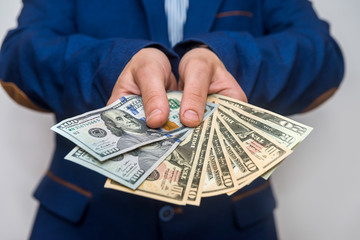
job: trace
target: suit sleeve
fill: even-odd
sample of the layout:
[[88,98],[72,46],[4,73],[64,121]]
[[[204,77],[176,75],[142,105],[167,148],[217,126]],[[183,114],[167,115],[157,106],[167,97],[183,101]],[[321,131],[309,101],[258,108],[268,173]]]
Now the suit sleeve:
[[280,113],[288,115],[301,112],[307,107],[318,97],[326,92],[339,86],[344,73],[344,64],[340,49],[329,33],[329,25],[317,17],[310,3],[305,0],[265,0],[262,7],[264,35],[260,37],[255,37],[246,32],[225,31],[208,33],[187,39],[176,47],[176,51],[182,56],[191,43],[199,42],[208,45],[219,57],[247,94],[249,102]]
[[18,27],[8,33],[3,43],[0,58],[0,76],[4,84],[10,82],[16,85],[35,105],[52,112],[62,115],[70,116],[81,112],[85,109],[92,109],[104,106],[110,95],[115,82],[126,64],[136,52],[145,47],[156,44],[152,42],[143,40],[130,40],[121,38],[105,39],[99,39],[78,33],[74,19],[74,5],[76,1],[70,0],[24,0],[24,5],[18,20]]

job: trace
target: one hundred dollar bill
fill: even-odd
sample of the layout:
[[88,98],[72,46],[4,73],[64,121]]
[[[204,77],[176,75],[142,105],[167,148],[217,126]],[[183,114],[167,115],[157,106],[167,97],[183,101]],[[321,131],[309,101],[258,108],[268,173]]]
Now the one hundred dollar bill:
[[168,138],[157,142],[146,145],[121,155],[111,158],[105,162],[101,162],[97,160],[88,153],[79,147],[76,147],[64,158],[97,172],[114,180],[131,189],[136,189],[161,163],[165,158],[169,156],[181,141],[177,138]]
[[201,126],[194,129],[193,133],[189,136],[163,161],[136,190],[131,190],[119,184],[115,181],[108,179],[105,184],[105,188],[110,188],[121,191],[154,199],[180,205],[184,205],[186,204],[195,169],[198,159],[198,147],[201,140],[201,133],[202,131]]
[[[51,128],[54,131],[70,140],[100,161],[104,161],[111,158],[148,144],[155,142],[160,141],[168,136],[175,136],[182,132],[191,130],[180,123],[179,112],[181,97],[181,92],[169,92],[168,96],[170,107],[170,112],[168,121],[161,129],[151,129],[147,127],[145,120],[145,115],[141,96],[134,95],[123,97],[109,106],[96,110],[71,118],[62,121]],[[217,104],[207,103],[204,118],[208,117],[216,108]]]
[[68,119],[62,121],[51,128],[54,131],[70,140],[100,161],[104,161],[111,158],[148,144],[159,141],[166,138],[160,131],[148,128],[145,122],[145,116],[141,98],[137,96],[127,96],[122,98],[110,105],[100,109],[93,111]]
[[[179,91],[168,91],[167,93],[170,109],[171,110],[169,116],[169,122],[174,123],[175,123],[179,126],[180,126],[186,130],[190,130],[187,128],[181,123],[179,114],[180,110],[180,106],[183,92]],[[202,120],[203,121],[205,121],[208,117],[212,115],[219,105],[211,102],[207,102],[204,111],[204,116]],[[172,129],[173,128],[168,128],[165,123],[165,126],[163,126],[164,129],[170,131],[170,134]],[[176,130],[176,134],[179,134],[180,130]]]

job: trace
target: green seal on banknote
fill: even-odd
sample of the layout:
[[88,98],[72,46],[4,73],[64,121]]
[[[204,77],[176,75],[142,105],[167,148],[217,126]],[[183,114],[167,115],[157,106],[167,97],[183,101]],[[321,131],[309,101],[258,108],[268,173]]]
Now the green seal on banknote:
[[180,101],[176,99],[169,98],[169,100],[168,98],[169,104],[171,109],[176,109],[180,108]]

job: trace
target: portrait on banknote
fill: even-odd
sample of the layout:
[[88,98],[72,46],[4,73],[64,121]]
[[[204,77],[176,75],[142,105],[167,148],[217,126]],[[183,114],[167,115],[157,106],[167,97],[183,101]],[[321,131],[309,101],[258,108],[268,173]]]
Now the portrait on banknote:
[[170,138],[169,139],[165,139],[161,141],[150,144],[134,150],[127,153],[137,157],[139,166],[142,170],[146,171],[152,167],[165,153],[169,151],[170,148],[172,148],[176,139]]
[[108,109],[100,114],[101,119],[103,120],[106,126],[111,132],[113,134],[119,138],[117,146],[120,149],[125,149],[131,146],[140,142],[149,141],[149,139],[155,139],[160,138],[161,134],[154,131],[150,131],[145,122],[132,116],[128,113],[122,110],[118,109]]

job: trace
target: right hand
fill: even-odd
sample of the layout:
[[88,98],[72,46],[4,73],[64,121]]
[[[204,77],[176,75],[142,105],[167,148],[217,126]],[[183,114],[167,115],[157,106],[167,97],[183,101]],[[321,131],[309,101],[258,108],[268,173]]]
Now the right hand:
[[183,124],[189,127],[197,127],[202,121],[206,102],[208,94],[219,94],[247,102],[247,96],[237,81],[226,68],[223,63],[213,51],[206,47],[198,47],[187,52],[182,58],[179,64],[179,90],[183,90],[183,96],[180,108],[180,119]]
[[164,125],[168,118],[170,109],[166,93],[167,90],[177,90],[177,83],[174,75],[171,70],[171,65],[166,55],[161,51],[155,48],[144,48],[135,54],[127,64],[118,78],[115,84],[110,98],[107,104],[108,105],[114,102],[120,98],[127,95],[141,95],[143,100],[144,107],[147,125],[151,128],[158,128]]

